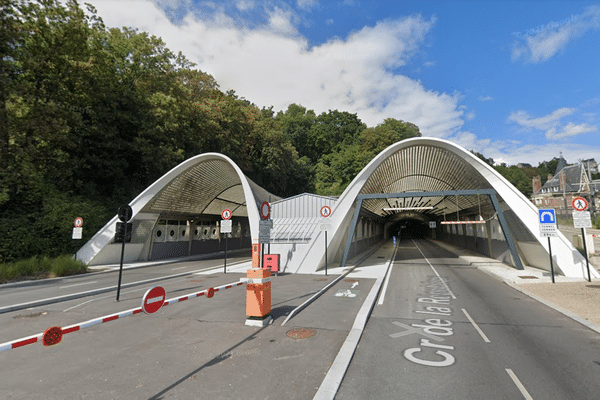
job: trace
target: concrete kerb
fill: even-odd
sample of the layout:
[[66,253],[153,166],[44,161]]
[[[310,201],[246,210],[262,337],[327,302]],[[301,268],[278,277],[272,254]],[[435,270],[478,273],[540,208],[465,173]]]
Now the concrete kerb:
[[333,400],[341,384],[361,338],[369,317],[379,296],[383,283],[389,271],[397,250],[397,244],[388,262],[386,273],[382,276],[377,278],[359,311],[352,327],[347,337],[333,363],[313,399],[314,400]]
[[330,288],[336,284],[342,279],[344,278],[356,268],[365,260],[381,247],[383,244],[378,247],[372,250],[366,252],[345,272],[316,293],[311,297],[303,303],[290,312],[290,313],[283,322],[280,326],[284,326],[288,321],[318,298]]

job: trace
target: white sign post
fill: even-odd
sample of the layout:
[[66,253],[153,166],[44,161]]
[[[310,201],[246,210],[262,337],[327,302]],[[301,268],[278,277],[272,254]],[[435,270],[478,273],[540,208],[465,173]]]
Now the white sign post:
[[548,237],[548,243],[550,262],[552,281],[552,283],[555,283],[554,270],[553,265],[551,245],[550,237],[554,237],[557,236],[556,217],[554,209],[539,209],[540,237]]
[[586,264],[588,273],[588,281],[591,282],[591,276],[589,268],[589,263],[586,240],[586,228],[590,228],[592,227],[590,211],[586,211],[588,204],[583,198],[575,198],[573,201],[573,205],[575,208],[576,200],[580,199],[584,201],[579,201],[579,207],[572,212],[574,227],[577,228],[581,228],[583,245],[584,247],[584,255],[586,260]]
[[[321,222],[321,230],[325,232],[325,274],[327,277],[328,258],[327,260],[328,255],[327,254],[328,250],[327,245],[327,232],[330,228],[331,230],[331,225],[326,223]],[[322,206],[320,210],[320,213],[324,220],[325,220],[331,216],[332,211],[330,207],[328,206]]]
[[232,219],[231,221],[232,213],[230,209],[224,209],[221,214],[222,218],[220,226],[220,233],[223,233],[225,236],[225,242],[224,265],[224,273],[226,273],[227,254],[228,240],[228,234],[232,232]]

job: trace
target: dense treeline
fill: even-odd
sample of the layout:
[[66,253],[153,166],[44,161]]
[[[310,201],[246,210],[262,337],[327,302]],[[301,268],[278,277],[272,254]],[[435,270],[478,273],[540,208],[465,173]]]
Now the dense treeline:
[[337,196],[372,157],[390,144],[406,138],[420,135],[418,128],[411,123],[390,119],[376,127],[368,127],[354,114],[335,110],[320,114],[295,104],[280,112],[257,106],[231,92],[223,93],[213,77],[199,70],[181,54],[172,53],[159,38],[128,28],[107,28],[91,5],[84,10],[76,1],[39,0],[35,2],[0,0],[0,262],[38,255],[51,256],[74,252],[83,242],[70,239],[74,217],[84,218],[84,240],[88,239],[114,214],[119,204],[128,202],[147,186],[174,166],[188,158],[204,152],[219,152],[231,157],[250,178],[273,193],[284,197],[305,192]]

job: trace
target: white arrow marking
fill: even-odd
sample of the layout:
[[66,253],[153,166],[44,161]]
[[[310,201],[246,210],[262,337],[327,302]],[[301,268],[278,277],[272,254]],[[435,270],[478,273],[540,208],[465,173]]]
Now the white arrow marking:
[[358,286],[359,282],[356,282],[352,284],[351,288],[356,288],[354,287]]

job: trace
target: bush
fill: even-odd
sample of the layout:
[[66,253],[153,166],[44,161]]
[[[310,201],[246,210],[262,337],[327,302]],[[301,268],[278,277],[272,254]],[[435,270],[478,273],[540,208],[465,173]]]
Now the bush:
[[87,266],[82,262],[67,255],[63,255],[53,259],[46,257],[41,258],[35,257],[10,263],[0,264],[0,282],[4,283],[11,281],[30,279],[38,279],[79,274],[87,272]]

